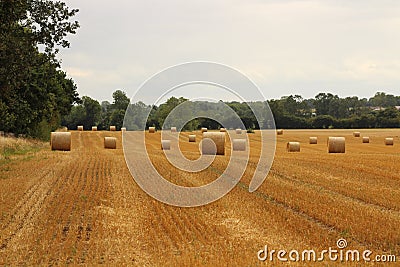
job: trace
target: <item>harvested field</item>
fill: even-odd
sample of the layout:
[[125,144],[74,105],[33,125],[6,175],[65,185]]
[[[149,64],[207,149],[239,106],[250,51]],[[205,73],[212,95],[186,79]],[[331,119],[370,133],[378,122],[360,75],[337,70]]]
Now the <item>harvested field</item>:
[[[285,130],[285,134],[277,136],[277,148],[273,167],[263,185],[254,193],[248,193],[248,186],[256,167],[260,150],[260,133],[249,134],[250,160],[244,176],[236,187],[219,201],[197,208],[179,208],[160,203],[149,196],[135,183],[126,166],[121,143],[121,132],[72,131],[72,151],[51,151],[47,144],[31,153],[0,158],[0,249],[0,265],[93,265],[104,264],[108,265],[191,266],[266,266],[257,260],[257,252],[266,245],[271,249],[299,250],[310,249],[321,251],[330,247],[336,248],[336,242],[340,237],[347,240],[349,249],[371,250],[376,254],[395,254],[400,261],[400,165],[399,130],[362,130],[362,134],[370,137],[370,144],[363,144],[359,138],[353,138],[353,130]],[[186,173],[172,167],[161,148],[161,133],[145,133],[150,158],[158,171],[167,179],[179,185],[197,186],[209,183],[218,177],[227,165],[231,153],[230,140],[226,138],[225,156],[217,156],[211,167],[198,173]],[[186,157],[193,160],[200,157],[199,142],[188,142],[189,135],[194,134],[199,141],[203,135],[199,132],[179,134],[180,147]],[[328,154],[325,140],[330,136],[346,136],[346,154]],[[103,140],[105,136],[117,137],[117,149],[105,150]],[[301,153],[286,153],[286,144],[290,141],[301,142]],[[385,137],[394,137],[394,146],[385,146]],[[318,144],[309,145],[309,136],[318,137]],[[320,266],[330,266],[336,263],[325,261]]]

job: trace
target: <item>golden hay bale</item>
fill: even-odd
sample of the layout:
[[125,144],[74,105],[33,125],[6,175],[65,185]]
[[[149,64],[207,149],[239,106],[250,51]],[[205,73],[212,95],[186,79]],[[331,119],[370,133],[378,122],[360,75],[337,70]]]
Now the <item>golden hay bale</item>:
[[177,132],[177,128],[175,127],[171,127],[171,132]]
[[363,137],[362,139],[362,143],[370,143],[370,138],[368,137]]
[[236,134],[242,134],[242,129],[239,128],[235,130]]
[[64,126],[63,126],[59,128],[54,132],[67,132],[68,130],[68,128]]
[[389,146],[393,146],[394,144],[394,138],[385,138],[385,145]]
[[171,140],[162,140],[161,143],[161,149],[164,150],[170,150],[171,146]]
[[345,153],[345,137],[329,137],[328,140],[328,152],[331,153]]
[[196,142],[196,135],[189,135],[189,142]]
[[116,147],[117,139],[114,137],[104,137],[104,148],[111,149],[116,149]]
[[110,131],[116,131],[116,126],[110,126]]
[[69,132],[51,132],[51,136],[50,145],[52,150],[56,150],[69,151],[71,150],[71,133]]
[[122,132],[126,131],[126,127],[122,127],[121,130]]
[[84,130],[82,125],[78,126],[77,127],[78,132],[79,131],[83,131]]
[[226,128],[220,128],[220,132],[226,132]]
[[298,142],[288,142],[287,145],[287,151],[290,152],[300,152],[300,143]]
[[353,136],[356,137],[360,137],[361,135],[361,133],[359,132],[353,132]]
[[149,133],[155,133],[156,130],[155,127],[149,127]]
[[203,127],[201,129],[201,133],[207,132],[209,130],[207,128]]
[[232,142],[232,147],[233,151],[246,151],[246,139],[233,139]]
[[225,153],[225,133],[217,132],[204,132],[203,135],[202,150],[202,154],[209,155],[224,155]]
[[318,144],[318,138],[316,137],[310,137],[309,140],[309,144]]
[[283,135],[283,129],[279,129],[278,131],[277,129],[277,135]]
[[97,126],[92,126],[92,131],[97,131]]

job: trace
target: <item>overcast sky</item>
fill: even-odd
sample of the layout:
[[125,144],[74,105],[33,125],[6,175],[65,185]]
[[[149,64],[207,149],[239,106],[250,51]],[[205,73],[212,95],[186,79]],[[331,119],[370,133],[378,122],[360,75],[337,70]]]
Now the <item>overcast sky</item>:
[[75,81],[81,96],[86,95],[101,100],[111,100],[113,91],[123,88],[131,98],[141,83],[154,74],[167,67],[189,61],[211,61],[229,65],[241,71],[258,85],[266,98],[279,98],[284,95],[299,94],[305,97],[313,97],[320,92],[330,92],[343,96],[356,95],[360,97],[370,97],[377,91],[400,95],[400,1],[384,1],[357,0],[353,1],[251,0],[207,0],[197,1],[179,0],[159,1],[145,0],[141,1],[123,0],[110,1],[86,0],[66,0],[67,6],[81,9],[76,18],[82,25],[75,36],[69,37],[71,48],[61,52],[62,66]]

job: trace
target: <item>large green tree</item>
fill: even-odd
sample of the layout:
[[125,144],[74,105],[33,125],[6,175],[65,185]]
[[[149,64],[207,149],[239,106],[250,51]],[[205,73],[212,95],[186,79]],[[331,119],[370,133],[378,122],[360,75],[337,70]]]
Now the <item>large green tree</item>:
[[62,1],[36,0],[0,0],[0,114],[2,118],[0,122],[0,130],[27,134],[40,137],[47,136],[50,129],[58,126],[62,115],[69,113],[73,103],[79,101],[74,82],[60,69],[60,63],[56,56],[60,48],[69,47],[69,42],[64,38],[69,34],[73,34],[79,26],[78,22],[69,22],[70,18],[75,15],[78,10],[68,8]]

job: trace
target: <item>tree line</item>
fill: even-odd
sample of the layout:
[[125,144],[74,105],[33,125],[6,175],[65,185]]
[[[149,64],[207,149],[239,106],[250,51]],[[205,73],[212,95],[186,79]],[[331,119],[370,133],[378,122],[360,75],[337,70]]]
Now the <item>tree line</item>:
[[[274,117],[277,128],[295,129],[330,128],[400,128],[400,97],[379,92],[369,99],[364,98],[352,97],[341,98],[330,93],[319,93],[315,98],[305,99],[298,95],[285,96],[279,99],[267,100]],[[141,103],[130,103],[125,91],[118,90],[113,93],[113,102],[104,101],[100,103],[87,96],[82,97],[82,103],[72,107],[71,113],[63,117],[62,124],[71,129],[76,129],[77,125],[83,125],[87,130],[96,125],[100,129],[106,130],[111,125],[115,125],[119,130],[123,125],[124,116],[128,106],[132,113],[132,117],[136,114],[145,114],[139,110],[148,110],[149,115],[146,121],[146,127],[154,126],[158,129],[162,128],[167,117],[175,107],[190,100],[180,97],[171,97],[164,103],[158,106]],[[265,102],[223,102],[228,106],[239,116],[244,126],[248,129],[259,129],[260,127],[253,112],[254,108],[266,103]],[[195,130],[204,127],[211,129],[219,129],[222,125],[216,121],[205,118],[201,117],[190,121],[185,125],[184,130]],[[204,109],[211,109],[216,108],[210,103],[206,103]],[[226,116],[223,120],[227,121]]]

